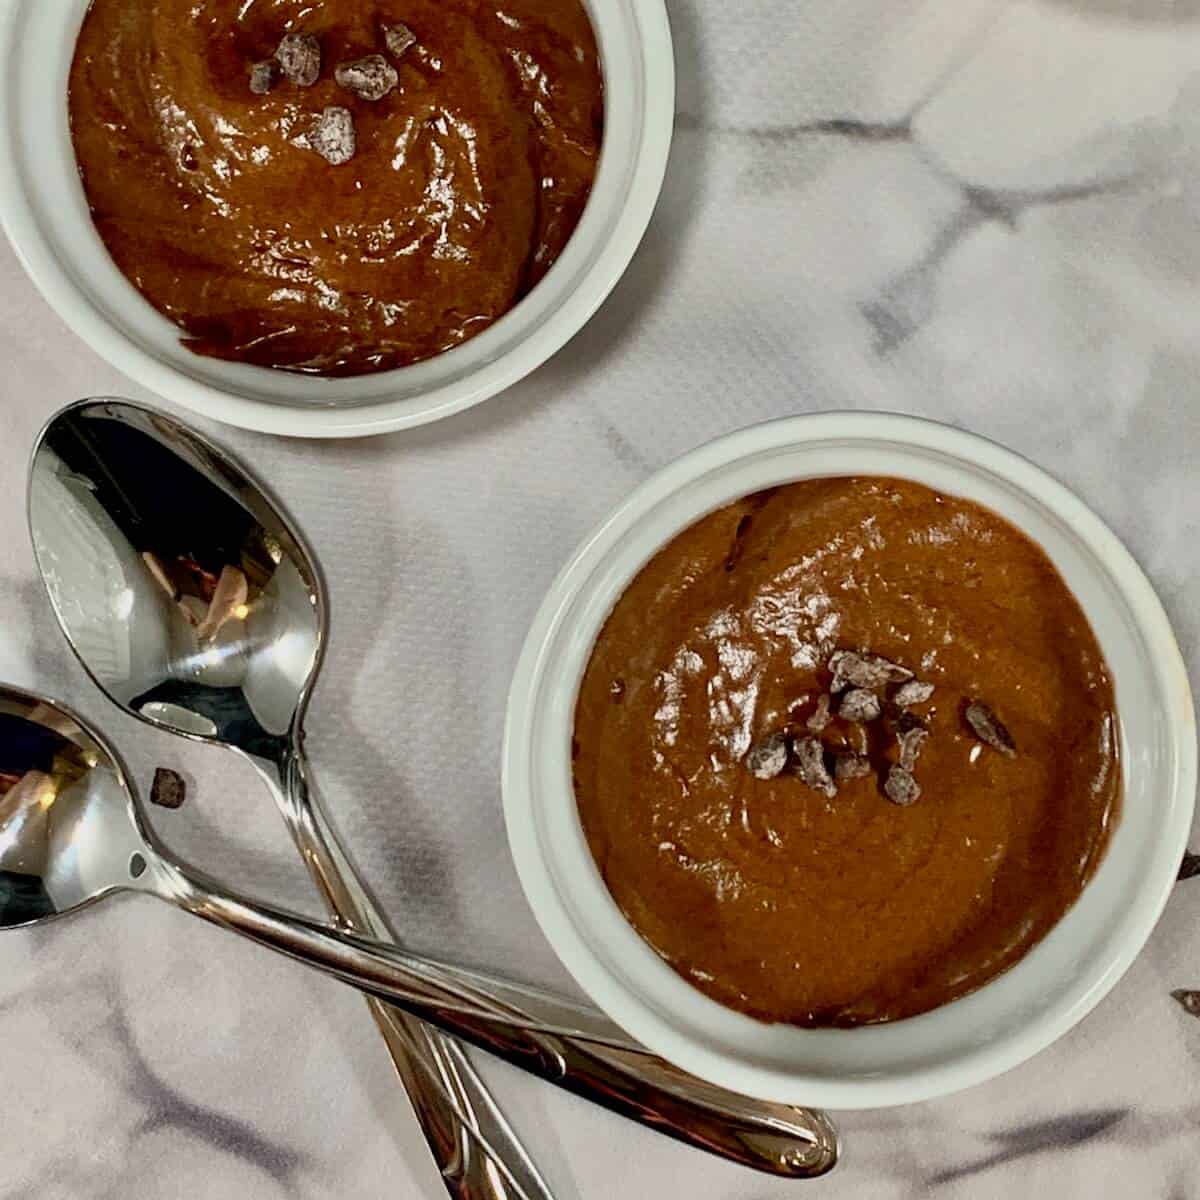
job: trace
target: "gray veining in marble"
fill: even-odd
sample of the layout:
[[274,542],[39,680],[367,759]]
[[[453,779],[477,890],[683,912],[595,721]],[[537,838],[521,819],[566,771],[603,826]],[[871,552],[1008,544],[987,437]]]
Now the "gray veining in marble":
[[[1159,590],[1199,682],[1200,410],[1192,396],[1200,373],[1200,0],[846,0],[812,7],[778,0],[669,0],[681,73],[677,133],[662,202],[640,253],[609,301],[560,356],[502,398],[437,426],[363,443],[305,443],[211,428],[266,475],[310,534],[331,580],[335,628],[308,738],[317,774],[358,861],[412,944],[568,987],[525,906],[504,847],[496,765],[508,678],[539,597],[580,538],[634,484],[683,450],[754,419],[836,406],[930,414],[996,438],[1040,462],[1084,497],[1128,542]],[[0,1200],[353,1196],[359,1200],[442,1195],[358,998],[147,901],[129,900],[43,932],[0,937],[0,1070],[9,1096],[0,1143]],[[1200,881],[1182,880],[1148,948],[1109,998],[1076,1030],[1024,1067],[954,1099],[844,1118],[847,1158],[835,1176],[813,1185],[778,1184],[699,1157],[498,1067],[488,1069],[562,1200],[732,1200],[1038,1197],[1200,1200],[1200,1024],[1170,994],[1200,985]],[[21,512],[26,453],[42,420],[68,399],[107,392],[149,399],[82,346],[46,308],[5,248],[0,251],[0,479],[0,677],[52,690],[110,726],[144,787],[161,762],[197,781],[181,811],[153,813],[166,839],[200,865],[232,863],[268,897],[314,912],[312,895],[269,801],[235,762],[111,717],[60,644],[35,580]]]

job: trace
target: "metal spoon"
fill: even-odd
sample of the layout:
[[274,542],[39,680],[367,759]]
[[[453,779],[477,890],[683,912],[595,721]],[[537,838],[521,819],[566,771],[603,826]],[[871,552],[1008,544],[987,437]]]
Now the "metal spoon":
[[[318,888],[343,928],[394,942],[389,925],[353,870],[313,789],[303,749],[301,724],[326,640],[328,604],[315,559],[262,491],[215,448],[166,415],[118,402],[85,402],[60,412],[45,426],[34,452],[29,491],[29,519],[36,557],[62,630],[85,668],[113,701],[136,716],[185,736],[215,742],[246,755],[268,785]],[[453,1200],[551,1200],[550,1191],[463,1052],[444,1034],[373,998],[368,1002]]]
[[[70,407],[49,423],[35,452],[30,489],[30,519],[37,556],[58,617],[85,666],[112,698],[144,718],[188,734],[235,746],[247,754],[278,793],[286,789],[285,813],[327,893],[340,908],[353,875],[307,786],[307,767],[298,744],[300,722],[324,641],[326,602],[319,575],[301,540],[261,489],[218,448],[166,415],[116,401],[93,401]],[[804,1143],[836,1154],[836,1139],[823,1115],[789,1108],[789,1120]],[[347,900],[374,917],[369,931],[379,935],[387,929],[359,886]],[[509,994],[519,1007],[529,997]]]
[[691,1145],[774,1175],[810,1177],[827,1172],[837,1159],[836,1132],[818,1114],[789,1106],[755,1101],[693,1077],[638,1046],[601,1015],[523,985],[509,985],[475,972],[456,972],[383,943],[328,928],[305,918],[243,898],[170,856],[147,825],[120,760],[100,734],[63,706],[15,688],[0,687],[0,929],[42,923],[121,890],[148,892],[206,920],[391,1002],[556,1084]]

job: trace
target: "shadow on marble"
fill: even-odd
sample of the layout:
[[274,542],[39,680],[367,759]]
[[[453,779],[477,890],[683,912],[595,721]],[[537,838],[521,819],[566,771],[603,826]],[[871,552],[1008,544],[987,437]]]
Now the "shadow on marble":
[[701,211],[711,152],[710,140],[695,135],[710,123],[710,88],[706,77],[700,17],[693,0],[667,0],[676,60],[676,112],[689,114],[686,122],[676,119],[676,132],[657,209],[639,251],[608,300],[557,360],[567,377],[597,368],[623,343],[652,310],[662,292],[668,288],[679,263],[681,252]]

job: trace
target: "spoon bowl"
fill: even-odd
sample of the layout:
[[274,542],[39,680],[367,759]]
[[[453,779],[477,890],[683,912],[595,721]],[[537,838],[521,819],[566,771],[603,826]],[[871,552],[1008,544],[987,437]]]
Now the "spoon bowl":
[[113,749],[66,711],[33,695],[9,688],[0,692],[0,928],[16,928],[69,914],[117,890],[136,887],[148,868],[148,834],[132,801],[125,773]]
[[85,668],[109,697],[138,717],[183,736],[220,742],[267,761],[278,761],[290,731],[302,714],[322,655],[328,605],[313,558],[271,500],[230,459],[178,421],[135,405],[105,400],[84,402],[64,410],[48,423],[34,451],[29,488],[29,516],[34,550],[56,617]]

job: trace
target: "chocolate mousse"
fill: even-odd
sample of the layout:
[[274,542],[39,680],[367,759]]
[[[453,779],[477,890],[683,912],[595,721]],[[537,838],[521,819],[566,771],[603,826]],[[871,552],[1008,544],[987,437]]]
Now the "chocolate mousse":
[[199,354],[322,375],[357,375],[411,364],[452,348],[488,328],[537,284],[561,253],[582,215],[595,175],[603,121],[602,83],[594,33],[578,0],[196,0],[93,0],[79,36],[70,77],[70,121],[79,170],[96,228],[120,270],[153,306],[183,329],[185,343]]
[[596,642],[578,697],[574,736],[574,784],[583,829],[607,886],[633,926],[675,970],[715,1000],[765,1020],[811,1026],[852,1026],[911,1017],[973,991],[1014,964],[1044,937],[1080,895],[1105,851],[1121,800],[1114,689],[1095,637],[1079,605],[1045,553],[1002,518],[978,505],[899,480],[865,477],[804,481],[747,497],[700,520],[656,554],[619,600]]

